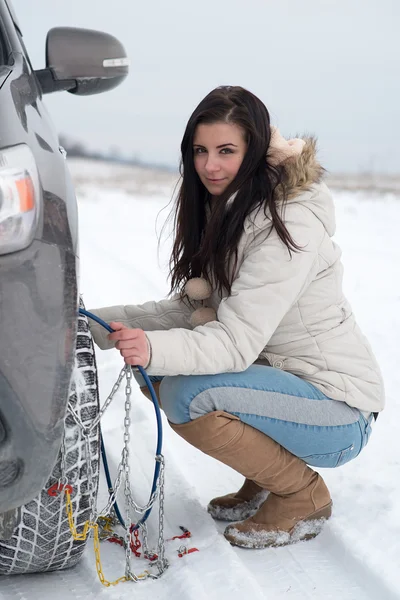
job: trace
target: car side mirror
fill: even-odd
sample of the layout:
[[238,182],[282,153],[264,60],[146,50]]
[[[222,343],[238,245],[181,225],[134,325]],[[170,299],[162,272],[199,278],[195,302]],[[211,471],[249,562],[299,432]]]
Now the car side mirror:
[[58,27],[51,29],[48,33],[46,41],[46,68],[35,71],[44,94],[64,90],[79,95],[87,95],[101,93],[112,89],[120,84],[128,74],[129,62],[123,45],[114,37],[106,33],[87,29],[68,27]]

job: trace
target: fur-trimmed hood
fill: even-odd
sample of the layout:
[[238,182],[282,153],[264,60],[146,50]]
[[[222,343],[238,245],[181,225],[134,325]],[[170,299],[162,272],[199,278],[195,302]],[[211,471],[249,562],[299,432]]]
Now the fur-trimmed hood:
[[[309,208],[322,223],[330,236],[334,235],[336,227],[334,206],[331,194],[323,179],[325,170],[318,161],[317,154],[317,140],[313,137],[303,136],[304,144],[300,153],[283,162],[283,182],[276,188],[274,193],[276,202],[280,205],[285,195],[287,203],[300,202]],[[247,218],[245,224],[245,232],[254,229],[265,229],[270,222],[269,210],[264,216],[264,210],[256,209]],[[285,213],[284,207],[281,213],[284,219]]]
[[[320,183],[323,177],[325,170],[321,165],[317,159],[317,140],[313,137],[304,137],[304,145],[302,151],[296,156],[287,160],[283,164],[283,183],[285,187],[288,200],[310,189],[312,185]],[[282,197],[282,186],[279,186],[275,192],[277,199]]]

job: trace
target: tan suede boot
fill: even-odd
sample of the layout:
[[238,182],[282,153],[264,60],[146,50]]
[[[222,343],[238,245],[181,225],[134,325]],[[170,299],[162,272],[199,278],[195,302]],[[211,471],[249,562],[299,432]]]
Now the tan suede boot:
[[243,485],[236,493],[232,493],[212,499],[208,505],[207,510],[214,519],[226,521],[237,521],[246,519],[254,514],[265,500],[269,493],[251,480],[246,479]]
[[[155,391],[158,401],[160,408],[162,408],[159,392],[161,381],[158,381],[153,383],[153,387]],[[141,387],[140,388],[140,389],[145,396],[152,402],[152,398],[148,387],[146,385]]]
[[244,521],[230,525],[226,529],[224,535],[232,544],[250,548],[263,548],[269,546],[285,545],[314,537],[321,531],[323,521],[330,517],[332,504],[329,492],[321,476],[306,465],[304,461],[295,456],[260,431],[240,421],[238,417],[222,411],[215,411],[182,425],[170,425],[178,434],[194,446],[239,472],[262,488],[270,491],[269,496],[254,516]]

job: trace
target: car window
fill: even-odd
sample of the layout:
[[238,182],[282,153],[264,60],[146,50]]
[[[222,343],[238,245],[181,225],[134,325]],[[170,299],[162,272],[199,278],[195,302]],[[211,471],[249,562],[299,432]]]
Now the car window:
[[3,29],[3,25],[0,18],[0,66],[3,66],[7,64],[7,57],[8,55],[6,47],[6,42],[4,36]]
[[4,21],[3,16],[0,12],[0,66],[6,66],[10,65],[10,62],[12,50],[10,43],[9,32],[6,24],[8,20]]
[[15,26],[21,33],[21,31],[15,12],[10,0],[5,0],[5,2],[11,15],[11,17],[13,20]]
[[[4,26],[0,17],[0,66],[8,65],[8,59],[9,55],[8,48]],[[21,46],[21,49],[28,63],[31,70],[33,71],[32,65],[28,54],[26,50],[20,29],[16,20],[15,14],[9,1],[6,4],[10,12],[15,29],[17,35]]]

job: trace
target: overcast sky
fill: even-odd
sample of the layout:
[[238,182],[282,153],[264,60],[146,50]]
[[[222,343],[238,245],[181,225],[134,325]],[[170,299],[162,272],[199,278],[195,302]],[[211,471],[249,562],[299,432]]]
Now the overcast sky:
[[202,97],[218,85],[240,85],[246,87],[261,98],[270,112],[272,121],[286,135],[310,131],[318,136],[322,161],[330,171],[372,171],[400,172],[400,0],[70,0],[63,2],[52,0],[12,0],[22,28],[26,44],[35,68],[43,68],[45,64],[45,40],[47,31],[54,26],[74,26],[103,30],[116,36],[124,45],[131,60],[130,75],[116,90],[96,96],[78,97],[64,92],[47,96],[46,101],[59,131],[81,140],[93,148],[118,146],[125,154],[135,154],[143,160],[177,166],[181,138],[188,118]]

